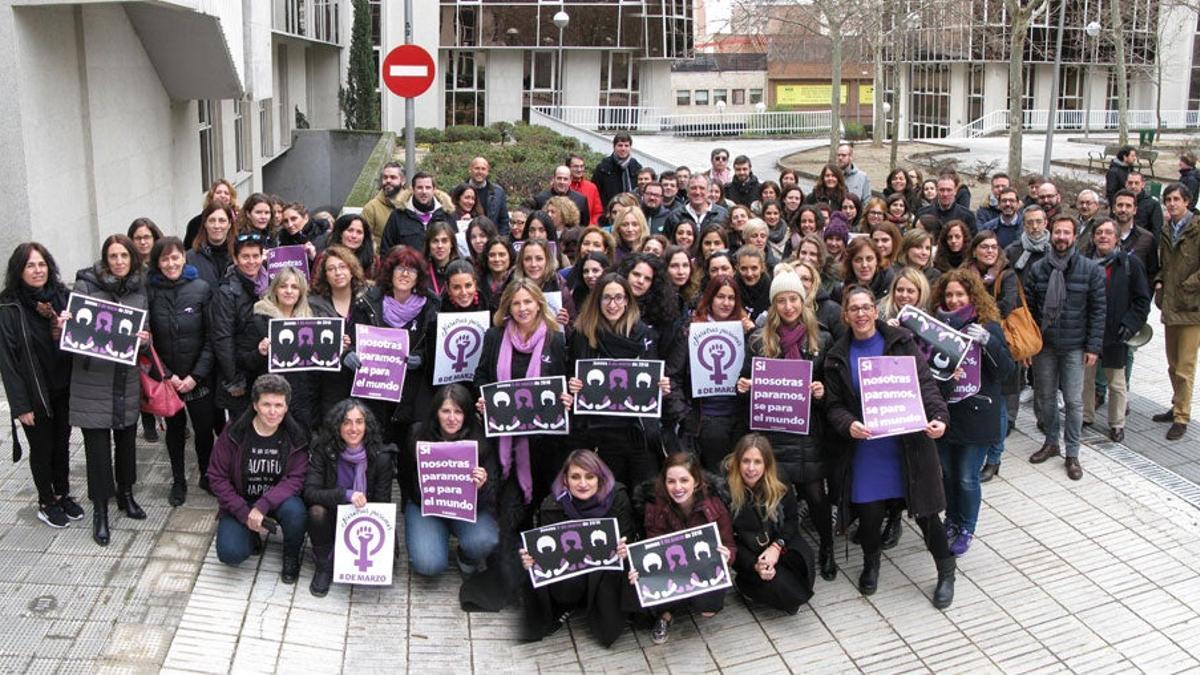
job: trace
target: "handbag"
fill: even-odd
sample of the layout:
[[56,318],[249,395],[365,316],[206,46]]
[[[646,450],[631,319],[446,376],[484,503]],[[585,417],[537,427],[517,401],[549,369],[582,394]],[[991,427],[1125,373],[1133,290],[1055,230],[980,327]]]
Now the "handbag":
[[[1020,298],[1020,304],[1010,312],[1008,316],[1002,319],[1001,323],[1012,358],[1016,361],[1022,361],[1033,357],[1042,350],[1043,344],[1041,331],[1029,308],[1019,276],[1016,279],[1018,293]],[[993,296],[999,296],[1003,274],[999,274],[994,284]]]
[[[151,343],[149,351],[149,358],[142,354],[138,359],[140,384],[140,411],[164,418],[172,417],[185,407],[177,392],[165,378],[165,371],[157,353]],[[156,380],[150,374],[152,368],[156,369],[160,379]]]

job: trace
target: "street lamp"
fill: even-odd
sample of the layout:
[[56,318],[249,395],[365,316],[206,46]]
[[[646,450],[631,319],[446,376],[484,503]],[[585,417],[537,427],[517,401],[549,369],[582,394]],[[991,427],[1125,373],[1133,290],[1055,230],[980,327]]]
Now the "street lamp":
[[719,115],[719,119],[717,129],[718,136],[724,132],[724,122],[723,117],[727,104],[725,100],[718,100],[715,105]]
[[[1089,139],[1090,131],[1091,95],[1091,86],[1092,77],[1090,73],[1086,73],[1085,86],[1086,109],[1085,126],[1085,139]],[[1091,21],[1085,27],[1085,35],[1089,38],[1094,39],[1101,33],[1101,25],[1096,21]]]
[[1063,1],[1059,6],[1059,14],[1057,24],[1057,30],[1053,73],[1048,114],[1047,116],[1042,175],[1048,178],[1050,174],[1050,167],[1059,92],[1061,73],[1063,35],[1065,27],[1065,10],[1067,2]]
[[558,87],[558,101],[560,118],[565,118],[565,114],[562,109],[564,102],[564,89],[563,66],[564,66],[563,35],[564,29],[568,26],[570,19],[570,15],[561,9],[553,15],[552,21],[559,31],[558,42],[558,60],[557,71]]

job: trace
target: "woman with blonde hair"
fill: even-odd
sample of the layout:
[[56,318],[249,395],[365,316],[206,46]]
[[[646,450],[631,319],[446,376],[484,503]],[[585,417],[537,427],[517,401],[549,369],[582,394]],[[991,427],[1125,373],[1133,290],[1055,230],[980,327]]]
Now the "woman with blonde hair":
[[562,196],[552,196],[546,203],[544,210],[551,218],[559,239],[566,230],[580,225],[581,215],[577,206],[569,198]]
[[544,293],[560,293],[561,305],[556,314],[560,325],[565,329],[576,315],[576,309],[570,289],[557,273],[558,259],[552,255],[548,242],[543,239],[531,239],[526,241],[517,254],[517,259],[513,267],[512,279],[529,279]]
[[644,215],[639,207],[631,207],[618,210],[613,223],[613,230],[616,241],[616,252],[613,264],[618,263],[625,257],[640,250],[642,245],[650,235],[648,226]]
[[879,315],[882,320],[888,321],[894,326],[898,324],[894,321],[901,310],[905,307],[910,305],[927,312],[930,295],[930,286],[923,273],[912,267],[901,267],[896,270],[895,276],[887,294],[880,302]]
[[766,436],[751,432],[738,440],[725,466],[731,501],[730,510],[737,551],[732,565],[738,590],[746,597],[789,614],[794,614],[812,597],[814,577],[812,551],[801,535],[798,501],[794,489],[778,477],[774,452]]
[[904,267],[910,267],[920,272],[925,276],[928,283],[932,284],[942,272],[932,264],[934,239],[930,233],[920,228],[913,228],[904,234],[899,251],[894,258],[895,264]]
[[[257,352],[254,356],[256,372],[268,372],[267,360],[270,340],[269,326],[272,319],[289,318],[309,318],[315,315],[309,303],[309,286],[305,276],[294,267],[283,267],[276,272],[263,298],[257,301],[253,308],[254,320],[252,327],[259,337]],[[289,404],[289,412],[307,430],[321,419],[315,412],[319,387],[318,373],[310,371],[281,373],[291,386],[292,395]]]

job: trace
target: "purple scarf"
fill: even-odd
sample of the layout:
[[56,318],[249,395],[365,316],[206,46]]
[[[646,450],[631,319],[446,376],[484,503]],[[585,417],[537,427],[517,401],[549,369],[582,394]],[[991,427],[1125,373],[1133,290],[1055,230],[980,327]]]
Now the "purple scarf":
[[968,304],[952,312],[939,307],[936,310],[937,317],[955,329],[960,330],[970,322],[977,318],[977,314],[973,305]]
[[367,453],[364,446],[353,447],[346,447],[339,457],[339,465],[346,465],[353,473],[352,486],[346,490],[346,499],[350,499],[354,492],[366,493]]
[[611,509],[615,496],[615,490],[610,490],[608,494],[602,498],[597,495],[587,500],[579,501],[572,496],[569,490],[565,490],[556,497],[556,501],[560,504],[569,518],[574,520],[599,518],[607,516]]
[[383,313],[385,323],[394,328],[402,328],[418,316],[426,303],[426,297],[413,292],[406,301],[401,302],[389,295],[383,297]]
[[[514,350],[531,355],[527,371],[523,377],[540,377],[541,360],[547,332],[546,324],[541,322],[528,340],[523,342],[513,320],[507,322],[503,335],[497,366],[497,381],[505,381],[514,379],[512,371],[512,359]],[[515,454],[518,483],[524,494],[525,504],[532,502],[532,479],[528,438],[523,437],[500,437],[499,442],[500,457],[504,478],[509,477]]]
[[778,330],[778,334],[780,341],[780,346],[783,358],[792,359],[798,359],[802,358],[801,347],[806,336],[806,329],[803,323],[798,323],[790,327],[780,323]]

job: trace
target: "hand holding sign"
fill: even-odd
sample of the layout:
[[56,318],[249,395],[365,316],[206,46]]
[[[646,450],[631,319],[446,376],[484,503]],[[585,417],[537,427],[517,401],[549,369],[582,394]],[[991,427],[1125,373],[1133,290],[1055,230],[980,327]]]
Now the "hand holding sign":
[[693,398],[732,395],[737,392],[737,378],[741,371],[744,358],[744,338],[740,322],[735,321],[692,324],[689,330],[688,342]]

